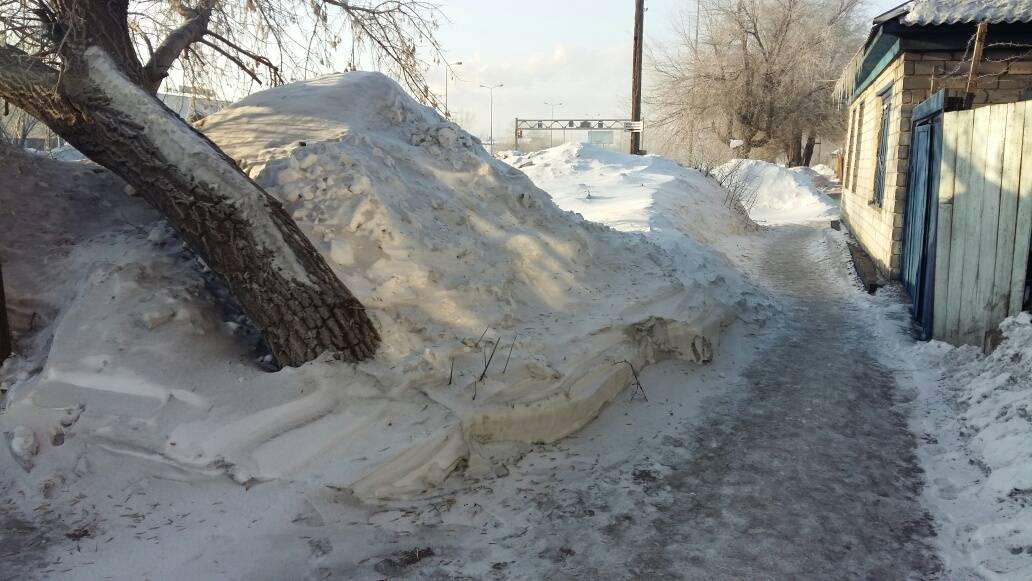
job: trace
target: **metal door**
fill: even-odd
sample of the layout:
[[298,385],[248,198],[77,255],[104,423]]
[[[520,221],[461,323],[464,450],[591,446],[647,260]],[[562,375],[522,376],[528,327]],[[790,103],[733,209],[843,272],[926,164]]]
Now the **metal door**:
[[901,259],[901,279],[911,298],[913,319],[920,325],[922,339],[930,338],[932,331],[933,295],[938,204],[939,162],[941,151],[942,116],[940,112],[914,122],[912,131]]

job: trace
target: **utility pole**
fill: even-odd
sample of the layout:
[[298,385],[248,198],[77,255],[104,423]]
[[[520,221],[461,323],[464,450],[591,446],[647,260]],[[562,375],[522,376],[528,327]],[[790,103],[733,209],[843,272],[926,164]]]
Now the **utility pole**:
[[[554,110],[555,112],[555,107],[564,105],[561,103],[551,103],[545,102],[544,104],[551,107],[551,120],[554,124],[555,117]],[[549,148],[553,147],[553,131],[550,125],[549,134],[550,141]]]
[[[643,57],[643,30],[644,0],[635,0],[635,16],[633,50],[631,101],[632,99],[631,120],[635,122],[641,122],[641,92]],[[630,154],[640,155],[641,131],[632,131],[630,139]]]
[[493,157],[494,153],[493,124],[493,90],[504,86],[504,84],[500,83],[492,86],[481,84],[480,87],[489,89],[490,95],[490,142],[490,152]]
[[450,120],[450,111],[448,105],[448,88],[449,74],[451,70],[451,66],[460,66],[463,64],[461,61],[453,63],[449,63],[446,61],[444,62],[445,68],[445,89],[444,93],[445,117]]

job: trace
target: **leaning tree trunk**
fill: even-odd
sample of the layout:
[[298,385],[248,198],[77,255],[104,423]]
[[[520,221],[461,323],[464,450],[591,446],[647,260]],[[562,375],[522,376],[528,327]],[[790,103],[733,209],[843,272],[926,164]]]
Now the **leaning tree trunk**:
[[90,159],[115,172],[163,214],[185,240],[225,282],[265,337],[279,363],[296,367],[327,351],[339,352],[345,360],[357,361],[373,356],[381,337],[360,303],[342,283],[278,202],[250,179],[223,152],[131,79],[135,68],[119,66],[101,47],[93,46],[77,54],[63,56],[65,65],[61,74],[35,60],[0,46],[0,94],[42,121]]
[[12,352],[12,339],[8,322],[5,297],[3,282],[2,269],[0,269],[0,364],[10,356]]

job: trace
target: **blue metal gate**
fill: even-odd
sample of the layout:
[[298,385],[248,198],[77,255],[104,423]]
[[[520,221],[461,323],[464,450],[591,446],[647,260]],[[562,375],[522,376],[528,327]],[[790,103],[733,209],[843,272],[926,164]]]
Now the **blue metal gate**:
[[932,333],[933,300],[938,203],[939,170],[942,139],[942,115],[945,95],[940,91],[914,108],[911,141],[901,257],[901,279],[912,300],[912,317],[920,325],[920,339],[929,339]]

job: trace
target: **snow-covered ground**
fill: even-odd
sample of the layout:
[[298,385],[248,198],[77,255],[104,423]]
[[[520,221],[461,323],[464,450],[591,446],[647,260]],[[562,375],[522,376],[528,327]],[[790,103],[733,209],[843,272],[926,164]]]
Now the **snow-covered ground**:
[[[890,570],[892,557],[905,554],[907,571],[931,571],[940,557],[950,578],[1028,578],[1032,561],[1029,397],[1032,327],[1027,315],[1006,323],[1007,339],[992,356],[909,339],[905,308],[892,289],[868,297],[848,275],[844,235],[825,229],[838,210],[813,182],[824,172],[743,160],[717,169],[713,178],[655,155],[640,157],[579,144],[495,160],[469,134],[413,101],[384,76],[350,72],[261,92],[206,120],[201,129],[282,202],[376,319],[386,341],[376,360],[352,366],[327,359],[271,373],[257,338],[211,274],[154,213],[111,175],[88,164],[12,155],[0,159],[0,175],[16,177],[0,189],[4,276],[20,352],[3,366],[0,384],[8,393],[0,423],[0,578],[507,578],[654,578],[712,570],[714,560],[759,574],[768,558],[790,576],[797,557],[847,574]],[[882,454],[912,455],[913,439],[895,419],[909,410],[928,484],[923,499],[935,517],[940,555],[926,555],[913,460],[867,454],[868,436]],[[805,525],[815,544],[774,554],[749,535]],[[880,390],[819,400],[834,369],[849,374],[848,390],[876,382]],[[778,463],[762,466],[779,490],[743,486],[769,451]],[[862,405],[841,434],[829,415],[814,422],[810,408],[842,415]],[[730,199],[717,180],[730,177],[747,183],[743,200]],[[786,520],[738,527],[771,507]],[[891,521],[859,522],[869,501]],[[834,329],[810,319],[815,311],[838,320]],[[824,464],[853,460],[857,474]],[[868,478],[879,490],[848,490]],[[819,540],[819,523],[840,523]],[[785,467],[812,467],[801,479]]]
[[[8,440],[1,457],[5,503],[0,518],[47,513],[32,526],[40,542],[93,542],[92,556],[62,554],[45,572],[72,577],[167,575],[174,571],[209,577],[222,563],[241,573],[240,552],[248,554],[247,572],[292,562],[291,552],[269,550],[295,529],[271,524],[364,514],[368,509],[315,510],[312,505],[434,496],[457,469],[459,480],[500,474],[531,445],[553,442],[581,429],[634,382],[635,371],[666,359],[701,364],[714,360],[726,328],[736,322],[761,323],[769,314],[768,300],[719,251],[690,236],[693,220],[671,219],[663,244],[640,233],[622,232],[561,209],[522,173],[489,156],[475,139],[410,98],[383,75],[354,73],[324,77],[256,94],[204,122],[202,130],[282,202],[374,317],[385,340],[377,359],[355,366],[325,358],[302,367],[270,373],[255,337],[205,268],[130,190],[90,165],[5,157],[3,171],[23,176],[3,197],[6,236],[5,275],[10,303],[18,310],[19,353],[4,365],[5,408],[0,425]],[[729,211],[722,225],[748,230],[748,220]],[[307,543],[295,557],[304,563],[323,548]],[[382,539],[370,539],[366,552],[383,551]],[[24,219],[33,216],[46,227],[33,231]],[[714,187],[691,195],[720,196]]]
[[988,357],[971,346],[956,348],[935,341],[899,350],[911,371],[917,395],[914,405],[913,427],[926,443],[921,450],[922,462],[927,472],[926,500],[936,514],[940,529],[939,544],[953,579],[1032,579],[1032,317],[1026,312],[1001,324],[1005,339]]

